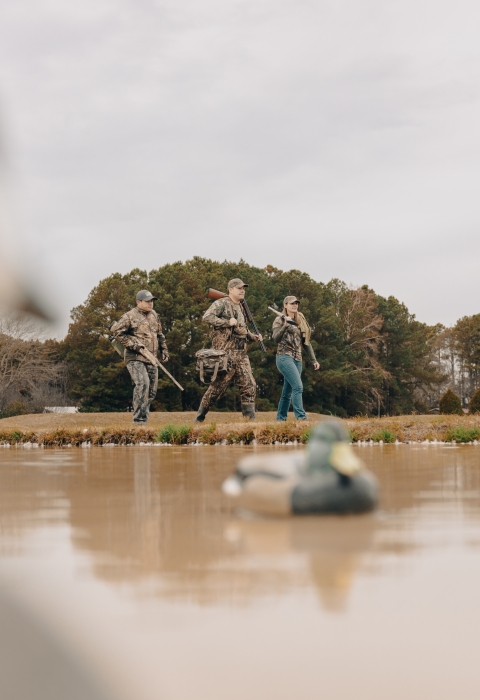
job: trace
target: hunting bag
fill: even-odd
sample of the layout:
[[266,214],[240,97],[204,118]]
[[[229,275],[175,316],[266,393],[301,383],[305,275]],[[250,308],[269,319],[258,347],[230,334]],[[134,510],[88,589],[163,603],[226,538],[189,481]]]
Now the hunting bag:
[[214,382],[218,375],[227,373],[230,368],[230,359],[228,355],[224,350],[208,349],[204,348],[196,352],[195,355],[197,359],[196,367],[200,374],[200,379],[202,383],[209,383]]

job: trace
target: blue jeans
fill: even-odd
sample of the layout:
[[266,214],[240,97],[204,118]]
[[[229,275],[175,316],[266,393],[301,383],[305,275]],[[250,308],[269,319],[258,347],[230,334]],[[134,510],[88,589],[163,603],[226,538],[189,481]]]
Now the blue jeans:
[[285,354],[280,354],[276,356],[276,364],[278,369],[284,377],[284,382],[282,394],[279,403],[277,413],[277,421],[286,421],[290,405],[292,401],[295,418],[298,420],[306,420],[307,418],[303,405],[303,386],[301,378],[302,368],[302,362],[294,360],[292,356]]

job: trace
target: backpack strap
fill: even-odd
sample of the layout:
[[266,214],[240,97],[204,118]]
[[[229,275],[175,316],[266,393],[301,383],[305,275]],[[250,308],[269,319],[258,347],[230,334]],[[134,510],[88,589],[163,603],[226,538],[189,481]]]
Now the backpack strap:
[[214,382],[217,376],[220,362],[218,360],[215,364],[215,368],[214,373],[212,377],[211,382],[212,383]]
[[[230,318],[235,318],[235,316],[233,312],[233,305],[231,300],[229,296],[227,301],[228,307],[230,314]],[[234,326],[230,326],[229,328],[230,332],[230,338],[233,338]]]
[[205,383],[204,378],[204,364],[202,359],[199,364],[200,375],[200,379],[202,383]]

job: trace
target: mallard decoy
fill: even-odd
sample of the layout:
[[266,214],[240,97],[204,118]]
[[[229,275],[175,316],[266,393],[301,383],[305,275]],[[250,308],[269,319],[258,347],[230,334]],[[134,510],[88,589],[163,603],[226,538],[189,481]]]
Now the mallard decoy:
[[279,515],[326,514],[343,514],[364,513],[372,510],[378,505],[378,485],[375,476],[367,470],[350,445],[348,434],[339,422],[325,421],[314,428],[306,451],[288,452],[280,456],[276,451],[269,454],[246,457],[239,462],[236,473],[225,481],[222,488],[224,493],[236,500],[238,505],[249,510],[263,514]]

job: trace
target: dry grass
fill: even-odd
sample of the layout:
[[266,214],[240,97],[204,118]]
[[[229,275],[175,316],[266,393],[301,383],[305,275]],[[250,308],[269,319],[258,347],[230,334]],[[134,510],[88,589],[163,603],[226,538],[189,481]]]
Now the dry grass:
[[[132,428],[132,413],[87,413],[65,414],[32,414],[0,419],[0,430],[8,428],[23,430],[103,428],[108,429],[113,427]],[[148,428],[159,429],[166,424],[193,424],[196,413],[192,412],[151,412]],[[212,412],[208,413],[204,424],[245,423],[241,413],[221,412]],[[274,411],[257,413],[257,421],[271,423],[275,422],[276,414]],[[318,420],[322,415],[314,413],[308,413],[309,420]],[[289,422],[293,420],[290,416]]]
[[[31,443],[46,446],[70,446],[115,444],[122,445],[146,443],[191,444],[269,444],[306,443],[311,426],[323,417],[318,414],[309,414],[308,422],[297,422],[291,419],[285,423],[275,423],[275,413],[259,413],[256,422],[245,421],[239,414],[211,412],[204,424],[194,424],[194,412],[153,413],[147,427],[132,426],[130,414],[111,413],[97,414],[49,414],[21,416],[0,420],[0,444],[18,445]],[[480,439],[480,415],[472,416],[405,416],[389,418],[356,418],[343,421],[350,432],[353,442],[372,440],[376,442],[422,442],[426,440],[469,442]]]
[[467,416],[445,415],[430,416],[426,415],[419,416],[407,416],[376,418],[355,418],[344,421],[348,428],[354,442],[369,440],[389,442],[422,442],[427,440],[468,442],[475,439],[480,439],[480,415]]
[[203,424],[194,424],[195,412],[174,412],[170,413],[152,413],[147,427],[133,426],[131,413],[48,414],[26,415],[0,420],[0,444],[37,444],[45,446],[70,446],[115,444],[122,445],[146,443],[189,444],[250,444],[256,442],[260,444],[284,443],[307,440],[308,429],[321,418],[320,414],[308,414],[309,421],[299,423],[291,419],[285,423],[275,423],[275,412],[258,413],[256,422],[247,421],[239,414],[211,412]]

